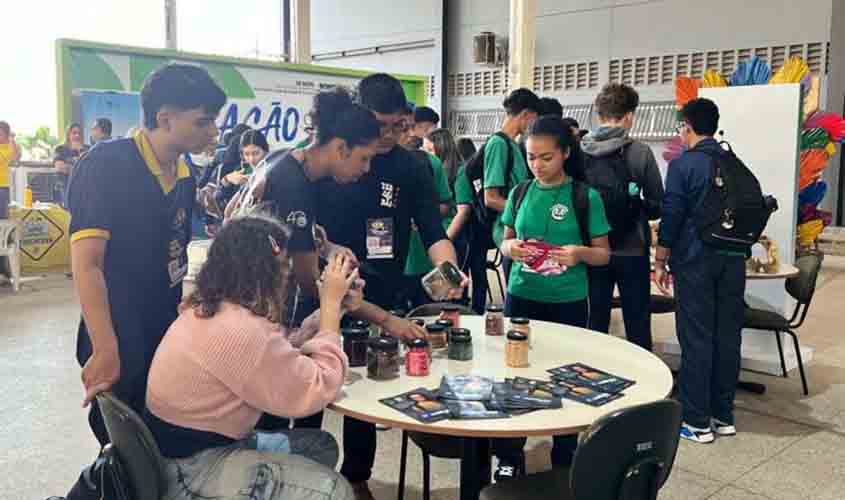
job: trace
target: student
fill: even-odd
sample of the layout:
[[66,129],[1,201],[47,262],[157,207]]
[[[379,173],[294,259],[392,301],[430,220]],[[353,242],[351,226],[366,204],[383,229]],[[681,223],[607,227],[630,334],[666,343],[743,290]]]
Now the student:
[[567,117],[563,119],[566,126],[570,127],[574,136],[580,145],[585,135],[586,136],[589,132],[589,130],[581,129],[578,121],[574,118],[570,117]]
[[21,149],[15,140],[15,136],[12,132],[8,122],[0,121],[0,220],[7,219],[10,200],[11,170],[11,163],[19,161],[21,157]]
[[269,145],[265,136],[261,131],[252,129],[245,132],[240,138],[241,168],[233,171],[225,177],[226,186],[218,194],[218,203],[225,207],[224,218],[228,218],[232,212],[240,206],[240,202],[250,186],[250,181],[255,178],[262,161],[266,158],[269,152]]
[[54,149],[53,165],[58,174],[58,180],[53,189],[53,197],[55,201],[61,205],[66,207],[66,193],[70,176],[74,167],[83,154],[87,152],[90,147],[84,143],[84,136],[82,126],[77,123],[73,123],[68,126],[65,135],[65,142]]
[[[505,227],[502,253],[514,261],[508,286],[505,314],[510,317],[520,317],[586,328],[588,317],[588,267],[605,266],[609,260],[608,234],[610,230],[599,193],[578,181],[582,161],[581,154],[570,128],[559,117],[547,116],[536,120],[528,130],[527,150],[529,163],[535,178],[526,182],[521,203],[517,206],[515,196],[519,188],[512,191],[502,215],[502,221]],[[552,452],[552,465],[563,466],[571,464],[576,440],[572,437],[555,436]],[[537,271],[525,262],[536,254],[529,244],[538,241],[554,246],[543,266]],[[517,459],[498,454],[500,460],[520,473],[524,467],[520,444]]]
[[[498,213],[493,230],[492,238],[495,245],[501,247],[504,229],[501,218],[510,190],[528,177],[528,169],[524,158],[516,141],[517,137],[525,133],[531,123],[536,120],[541,109],[539,98],[531,91],[524,88],[513,90],[503,103],[506,115],[501,131],[508,139],[507,141],[497,135],[491,136],[485,144],[483,189],[485,206]],[[502,260],[506,282],[509,278],[511,262],[509,258]],[[512,163],[508,166],[509,150]],[[508,171],[509,177],[505,178]]]
[[539,116],[545,116],[549,115],[563,118],[563,108],[561,104],[558,99],[553,98],[549,97],[540,98],[540,105]]
[[358,277],[351,260],[341,253],[331,260],[322,275],[319,290],[322,307],[294,331],[282,326],[289,269],[288,229],[271,217],[252,215],[233,219],[224,225],[209,249],[208,257],[197,278],[197,289],[183,302],[179,318],[172,324],[155,353],[150,370],[145,418],[164,458],[163,497],[173,500],[193,500],[197,498],[237,498],[255,487],[255,470],[261,470],[261,493],[251,497],[266,500],[284,500],[316,498],[352,500],[350,485],[334,470],[338,457],[338,445],[330,434],[317,429],[284,429],[276,433],[255,432],[254,427],[262,412],[299,416],[312,414],[334,401],[341,391],[349,363],[340,345],[340,321],[344,310],[353,310],[360,305],[360,291],[350,290]]
[[711,443],[715,434],[728,437],[737,433],[734,424],[734,400],[740,365],[741,330],[744,312],[745,270],[745,255],[712,249],[704,245],[698,235],[693,214],[712,180],[712,155],[722,154],[722,149],[713,137],[718,129],[719,108],[709,99],[695,99],[686,104],[681,111],[683,122],[680,132],[681,138],[689,149],[669,164],[655,259],[655,279],[662,293],[669,294],[669,277],[666,266],[668,260],[674,279],[675,296],[677,300],[676,327],[681,347],[681,362],[678,386],[679,400],[683,407],[683,423],[680,433],[682,438],[698,443]]
[[457,140],[457,146],[461,161],[465,164],[474,156],[477,151],[475,144],[471,139],[465,137]]
[[[93,432],[101,444],[109,442],[103,420],[94,398],[97,393],[109,390],[139,413],[143,412],[148,370],[158,343],[176,316],[181,297],[182,280],[187,271],[187,246],[190,240],[190,221],[195,198],[195,182],[182,158],[185,153],[202,149],[217,136],[216,117],[226,100],[225,95],[204,69],[191,65],[171,64],[154,71],[145,81],[141,93],[144,127],[133,137],[101,144],[83,157],[73,171],[68,192],[73,275],[82,310],[77,342],[77,358],[81,366],[86,405],[91,404],[89,420]],[[86,469],[68,496],[68,500],[98,498],[96,464]]]
[[91,127],[90,134],[92,145],[102,141],[110,140],[112,133],[112,122],[107,118],[97,118]]
[[[423,138],[422,149],[409,150],[419,164],[429,166],[432,174],[440,213],[444,229],[448,227],[454,215],[454,203],[452,186],[454,179],[445,169],[451,169],[451,175],[454,176],[456,166],[454,160],[447,165],[441,157],[435,154],[433,145],[430,141],[427,148]],[[431,301],[422,286],[421,281],[424,275],[434,268],[427,254],[417,229],[412,226],[412,231],[405,270],[406,280],[406,299],[408,311]],[[412,136],[409,128],[405,136]],[[457,261],[462,262],[460,252]],[[400,139],[400,144],[406,144],[404,140]]]
[[[373,74],[359,82],[358,93],[361,105],[373,112],[382,127],[370,171],[356,183],[342,184],[330,179],[319,181],[318,221],[324,226],[330,241],[351,249],[359,261],[362,277],[366,280],[365,297],[382,308],[393,309],[402,292],[404,267],[406,262],[412,218],[430,257],[435,266],[447,261],[457,265],[454,247],[445,235],[430,171],[417,163],[408,151],[398,145],[398,140],[407,129],[407,123],[403,115],[407,102],[400,82],[387,74]],[[376,425],[345,416],[344,421],[344,462],[340,472],[353,484],[357,499],[373,498],[366,481],[370,478],[376,450]],[[460,298],[462,290],[455,290],[452,298]],[[463,288],[469,283],[465,280]]]
[[422,140],[432,131],[437,128],[440,122],[440,115],[430,107],[422,106],[414,108],[414,125],[411,131],[411,135]]
[[652,350],[651,320],[649,311],[651,274],[650,262],[651,232],[648,221],[660,219],[660,206],[664,193],[660,171],[650,147],[629,137],[639,99],[637,92],[629,86],[622,84],[607,84],[594,101],[600,125],[583,139],[582,146],[586,160],[585,175],[591,180],[590,171],[600,169],[617,172],[616,181],[625,191],[604,199],[606,212],[613,230],[609,234],[612,256],[608,266],[594,269],[591,275],[590,304],[590,329],[607,333],[609,329],[611,306],[614,290],[618,284],[627,339],[647,350]]

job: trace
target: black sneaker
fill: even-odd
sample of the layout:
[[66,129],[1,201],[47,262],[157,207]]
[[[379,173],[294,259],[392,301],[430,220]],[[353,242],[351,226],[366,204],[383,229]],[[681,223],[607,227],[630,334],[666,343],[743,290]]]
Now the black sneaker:
[[494,474],[494,479],[496,483],[506,481],[525,474],[525,460],[523,455],[520,459],[515,461],[506,459],[500,459],[496,470]]

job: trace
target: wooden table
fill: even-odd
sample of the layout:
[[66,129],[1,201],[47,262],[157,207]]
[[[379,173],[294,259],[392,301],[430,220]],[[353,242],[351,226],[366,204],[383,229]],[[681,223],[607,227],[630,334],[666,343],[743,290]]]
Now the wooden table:
[[[576,434],[586,429],[599,417],[622,408],[663,399],[670,394],[673,382],[669,368],[656,356],[624,340],[598,332],[551,323],[532,321],[533,347],[530,352],[530,366],[526,368],[507,368],[504,361],[505,337],[488,337],[483,334],[483,318],[479,316],[461,316],[461,327],[470,328],[473,334],[474,360],[465,362],[451,361],[445,358],[445,352],[435,352],[430,375],[426,377],[407,377],[402,367],[400,377],[390,381],[374,381],[366,378],[366,368],[352,368],[352,382],[344,387],[342,395],[330,408],[344,415],[404,430],[473,438],[465,440],[464,453],[461,469],[461,499],[477,499],[479,491],[489,480],[489,462],[487,452],[490,438]],[[547,369],[573,362],[582,362],[606,371],[635,380],[636,384],[625,391],[625,397],[598,408],[567,400],[563,401],[563,409],[539,411],[507,419],[487,420],[448,420],[430,424],[423,424],[378,401],[420,387],[437,388],[443,374],[481,374],[498,380],[515,376],[548,379]]]

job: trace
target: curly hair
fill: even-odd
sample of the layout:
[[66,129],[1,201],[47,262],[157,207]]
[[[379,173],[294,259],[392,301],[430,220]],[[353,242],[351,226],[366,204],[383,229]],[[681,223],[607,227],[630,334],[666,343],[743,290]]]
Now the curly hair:
[[617,120],[621,119],[629,112],[633,113],[637,108],[639,104],[639,96],[635,89],[627,85],[618,83],[611,83],[604,86],[595,101],[595,107],[600,118],[605,119],[613,119]]
[[234,218],[225,224],[216,236],[209,250],[207,259],[197,277],[195,291],[183,301],[182,309],[193,308],[199,318],[212,318],[219,310],[224,301],[242,306],[258,316],[263,317],[275,323],[281,323],[285,313],[289,265],[277,256],[286,254],[289,232],[287,228],[267,214],[255,212],[245,216]]

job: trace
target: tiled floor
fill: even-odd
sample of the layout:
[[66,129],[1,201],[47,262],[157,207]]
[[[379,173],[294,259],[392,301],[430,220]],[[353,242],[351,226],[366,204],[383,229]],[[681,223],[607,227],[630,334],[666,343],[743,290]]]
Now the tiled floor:
[[[796,372],[786,379],[747,373],[742,377],[766,383],[769,391],[764,395],[738,394],[737,424],[741,433],[736,438],[724,438],[711,445],[681,444],[674,472],[659,498],[686,500],[758,500],[843,499],[845,488],[845,338],[840,321],[845,293],[845,259],[827,258],[807,323],[799,332],[802,343],[817,348],[816,357],[807,369],[811,394],[804,398]],[[70,282],[61,275],[55,275],[27,284],[19,295],[12,295],[8,288],[0,288],[0,479],[0,498],[34,500],[64,493],[77,476],[80,468],[94,457],[97,447],[87,428],[86,413],[80,406],[82,394],[78,367],[74,359],[76,321],[78,310]],[[395,498],[400,432],[393,430],[379,433],[379,452],[371,485],[377,499]],[[457,498],[458,466],[456,461],[434,459],[432,477],[433,499],[441,500]],[[407,499],[421,499],[421,460],[417,448],[410,446]],[[527,448],[531,472],[548,468],[549,442],[541,439],[530,439]],[[328,412],[324,427],[340,438],[340,417]]]

